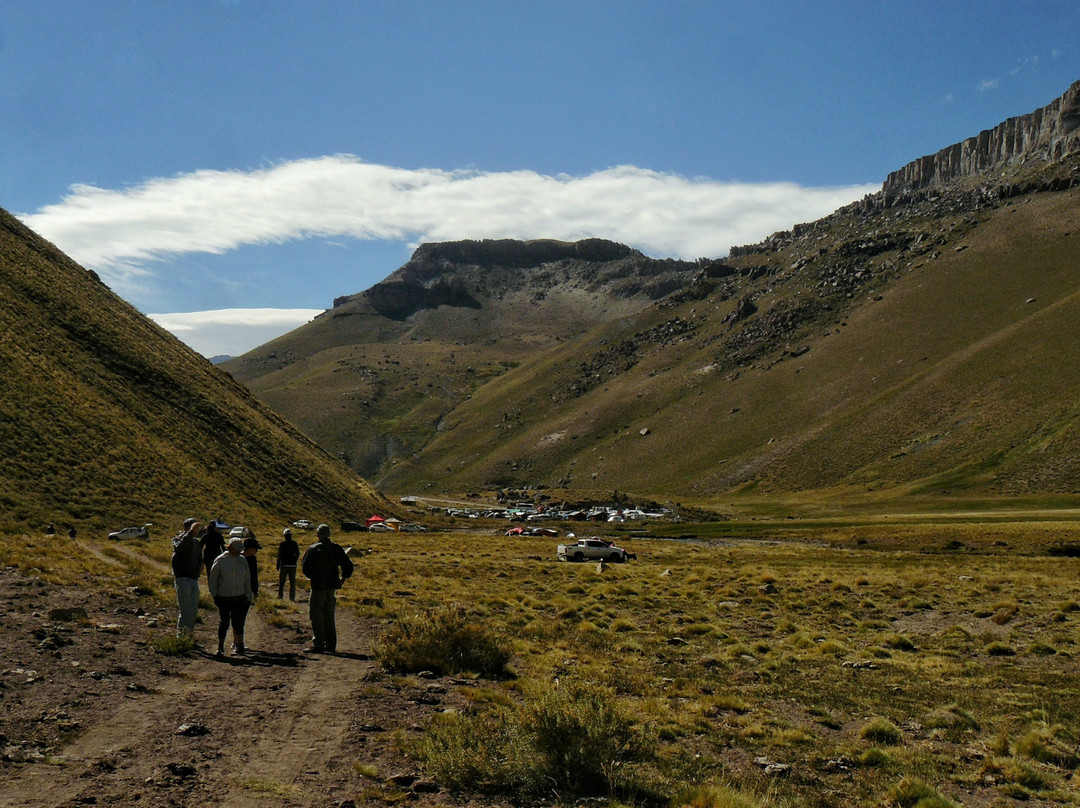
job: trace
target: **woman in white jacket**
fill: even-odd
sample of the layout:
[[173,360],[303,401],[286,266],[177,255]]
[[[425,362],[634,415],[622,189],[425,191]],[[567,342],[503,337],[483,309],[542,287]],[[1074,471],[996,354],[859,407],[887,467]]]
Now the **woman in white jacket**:
[[209,590],[219,611],[220,620],[218,630],[218,655],[224,655],[224,644],[230,623],[233,629],[233,652],[240,655],[245,654],[244,637],[244,626],[249,608],[253,598],[250,569],[247,560],[243,555],[243,539],[234,538],[229,541],[227,551],[214,560],[209,576]]

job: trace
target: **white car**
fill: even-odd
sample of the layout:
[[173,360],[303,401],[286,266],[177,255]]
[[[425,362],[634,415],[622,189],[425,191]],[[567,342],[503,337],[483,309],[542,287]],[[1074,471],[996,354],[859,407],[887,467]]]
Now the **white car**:
[[141,527],[127,527],[120,530],[108,534],[108,539],[115,540],[131,539],[135,538],[140,539],[149,539],[149,528],[153,524],[147,524]]
[[559,545],[557,549],[557,556],[560,560],[575,561],[579,562],[587,560],[604,560],[619,563],[635,558],[634,554],[614,545],[613,543],[598,537],[592,537],[585,539],[579,539],[576,543]]
[[388,532],[392,530],[385,522],[374,522],[367,528],[369,532]]
[[293,527],[304,530],[313,530],[317,527],[313,522],[307,519],[300,519],[293,522],[292,525]]
[[228,535],[228,539],[237,538],[244,539],[254,537],[254,533],[250,528],[243,526],[236,526],[231,529]]

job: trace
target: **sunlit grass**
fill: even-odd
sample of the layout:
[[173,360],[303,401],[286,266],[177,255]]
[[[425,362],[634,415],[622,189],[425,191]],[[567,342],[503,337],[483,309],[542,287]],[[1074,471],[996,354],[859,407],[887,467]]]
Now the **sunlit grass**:
[[[358,559],[356,576],[341,592],[341,605],[389,631],[409,616],[457,605],[461,628],[503,637],[513,678],[484,679],[466,690],[469,715],[517,709],[538,693],[576,685],[599,689],[639,726],[655,731],[655,756],[647,762],[649,789],[710,804],[728,789],[754,806],[803,805],[814,788],[798,777],[773,778],[764,792],[759,767],[718,766],[724,750],[813,772],[850,805],[925,798],[942,805],[951,783],[979,786],[990,776],[999,792],[1080,805],[1064,786],[1076,775],[1080,704],[1074,672],[1080,632],[1080,559],[1039,556],[1012,533],[1008,552],[961,555],[917,550],[862,550],[819,542],[730,543],[714,547],[639,539],[633,546],[639,560],[596,572],[595,566],[556,562],[552,540],[500,538],[496,553],[487,534],[426,534],[365,536],[372,552]],[[0,563],[55,582],[85,583],[89,576],[106,588],[138,588],[150,604],[175,606],[166,541],[75,554],[55,542],[15,534],[0,541]],[[263,619],[286,621],[293,608],[269,594],[256,603]],[[419,680],[405,672],[380,671],[365,687],[406,686]],[[843,761],[858,776],[833,779],[819,770],[829,761]],[[691,771],[701,788],[685,792]],[[942,544],[929,530],[922,533],[932,547]]]

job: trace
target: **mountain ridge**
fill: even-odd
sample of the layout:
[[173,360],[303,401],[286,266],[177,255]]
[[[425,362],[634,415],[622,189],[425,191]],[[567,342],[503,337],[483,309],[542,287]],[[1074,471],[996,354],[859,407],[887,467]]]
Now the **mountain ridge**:
[[[703,499],[817,491],[830,496],[1067,493],[1080,488],[1077,470],[1065,448],[1075,426],[1069,412],[1080,391],[1047,360],[1074,361],[1070,309],[1079,169],[1073,111],[1080,82],[1041,112],[1020,118],[892,173],[880,191],[822,218],[772,235],[759,244],[734,247],[726,259],[679,263],[676,288],[562,334],[509,350],[515,332],[490,317],[489,297],[475,291],[493,269],[455,270],[479,303],[466,330],[445,305],[413,315],[413,327],[450,334],[450,354],[487,351],[488,363],[513,360],[478,374],[437,412],[418,408],[431,422],[364,467],[386,490],[413,491],[535,486],[626,490]],[[384,358],[440,375],[446,368],[415,361],[415,347],[402,340]],[[407,407],[395,408],[391,396],[379,415],[389,441]],[[264,376],[251,389],[275,404],[281,389]],[[575,287],[572,277],[548,275],[541,265],[534,277],[556,279],[555,297]],[[362,352],[360,344],[340,338],[333,344],[342,351]],[[1055,351],[1047,351],[1037,335],[1058,334]],[[619,298],[603,285],[597,287],[606,306]],[[1044,399],[1031,399],[1028,387],[1045,390]],[[539,301],[523,297],[523,316]],[[1012,401],[1028,405],[1011,419]],[[1033,357],[1027,365],[1016,365],[1014,355]],[[321,373],[312,360],[307,379]],[[374,379],[387,371],[369,364]]]

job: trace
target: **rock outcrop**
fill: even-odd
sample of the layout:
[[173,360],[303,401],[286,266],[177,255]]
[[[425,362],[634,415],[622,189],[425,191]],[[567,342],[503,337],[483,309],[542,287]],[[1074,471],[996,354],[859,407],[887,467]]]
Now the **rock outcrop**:
[[960,178],[974,176],[1000,167],[1034,158],[1053,161],[1080,150],[1080,81],[1077,81],[1059,98],[1047,106],[1029,114],[1008,119],[995,127],[930,155],[920,158],[889,174],[881,191],[886,199],[933,186],[941,185]]

